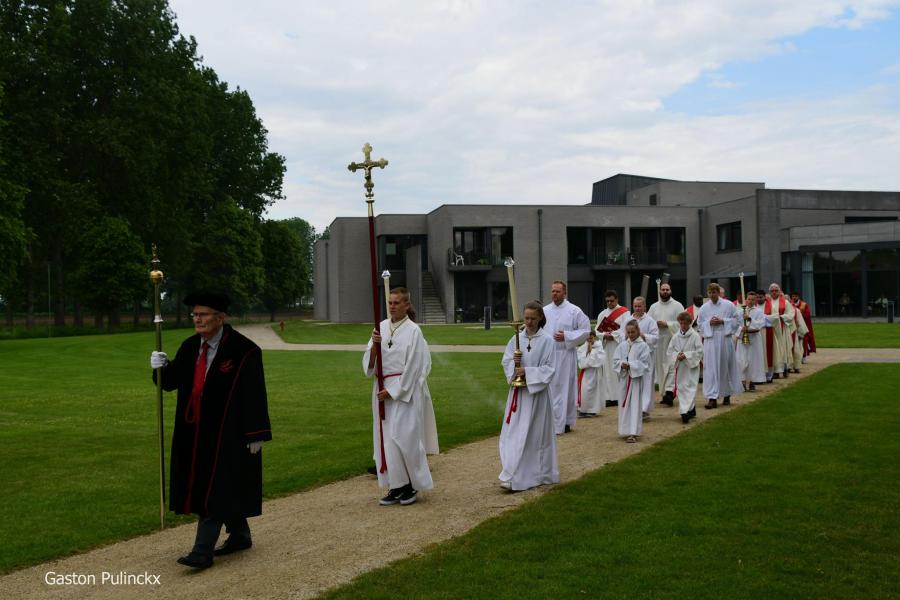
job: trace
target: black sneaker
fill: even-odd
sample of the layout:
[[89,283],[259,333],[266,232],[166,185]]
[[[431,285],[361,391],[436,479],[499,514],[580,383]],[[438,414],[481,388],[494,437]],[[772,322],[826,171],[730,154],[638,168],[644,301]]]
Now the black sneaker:
[[397,499],[401,505],[409,505],[415,503],[417,500],[417,491],[411,488],[411,486],[407,486],[407,488],[402,489],[397,498]]
[[372,475],[376,475],[377,477],[377,466],[374,466],[374,465],[367,468],[367,473]]
[[730,400],[730,396],[725,396],[723,400],[723,405],[728,406],[731,404]]
[[383,506],[387,506],[396,504],[400,502],[399,496],[402,489],[391,489],[386,496],[379,500],[379,504]]
[[608,407],[613,407],[618,405],[618,402],[615,400],[606,400],[605,404],[607,408]]
[[570,426],[569,425],[565,425],[564,429],[564,433],[570,433],[572,430]]

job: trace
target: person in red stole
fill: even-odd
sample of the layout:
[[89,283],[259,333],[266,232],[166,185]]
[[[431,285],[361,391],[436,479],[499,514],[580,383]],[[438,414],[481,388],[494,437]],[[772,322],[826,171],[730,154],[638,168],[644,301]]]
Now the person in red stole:
[[801,299],[799,294],[796,291],[791,293],[791,299],[792,303],[801,313],[805,321],[808,331],[807,335],[803,339],[803,357],[802,362],[806,363],[809,355],[816,352],[816,348],[814,334],[813,325],[811,317],[811,310],[809,304]]
[[[228,295],[214,292],[197,292],[186,295],[184,303],[191,308],[196,333],[184,341],[171,362],[165,352],[152,352],[153,381],[161,368],[163,390],[178,392],[171,452],[169,506],[177,514],[195,514],[199,517],[194,546],[190,553],[177,559],[178,563],[197,569],[212,567],[214,555],[223,555],[250,548],[252,544],[248,518],[262,513],[262,443],[272,439],[261,350],[257,345],[225,323],[229,302]],[[224,523],[229,536],[219,548],[214,548]]]

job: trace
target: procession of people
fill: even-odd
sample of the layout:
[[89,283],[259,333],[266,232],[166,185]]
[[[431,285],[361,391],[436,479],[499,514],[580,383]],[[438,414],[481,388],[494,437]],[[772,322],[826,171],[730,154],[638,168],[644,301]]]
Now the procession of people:
[[[499,439],[500,487],[511,493],[560,482],[557,437],[574,432],[577,419],[603,416],[605,408],[616,407],[616,434],[627,443],[637,443],[655,407],[676,407],[682,424],[696,418],[696,395],[700,393],[708,410],[731,404],[732,398],[799,369],[815,349],[809,306],[793,293],[789,299],[775,282],[764,291],[740,292],[738,301],[728,301],[720,284],[709,283],[706,297],[693,296],[687,310],[673,297],[671,284],[657,282],[658,300],[647,310],[646,298],[637,295],[631,302],[632,311],[621,305],[615,289],[604,292],[606,307],[593,324],[583,310],[568,300],[565,281],[552,282],[550,304],[528,301],[503,354],[500,365],[509,390],[501,418]],[[151,353],[151,365],[165,390],[179,390],[172,444],[169,501],[171,511],[199,516],[194,547],[177,562],[199,570],[210,567],[215,556],[242,551],[253,546],[247,519],[262,513],[262,445],[272,439],[260,348],[225,324],[230,299],[222,293],[202,291],[187,295],[184,303],[191,308],[195,329],[171,361],[164,352]],[[381,506],[408,506],[435,486],[427,456],[439,453],[437,427],[428,381],[431,368],[430,349],[417,323],[407,288],[385,289],[387,316],[372,332],[362,359],[363,375],[373,379],[371,395],[374,473],[385,494],[376,501]],[[223,524],[229,535],[222,545],[215,547]]]

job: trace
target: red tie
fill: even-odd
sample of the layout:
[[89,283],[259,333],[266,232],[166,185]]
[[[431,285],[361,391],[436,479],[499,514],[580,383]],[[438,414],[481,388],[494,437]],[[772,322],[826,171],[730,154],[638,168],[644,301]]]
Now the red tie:
[[186,409],[184,418],[187,423],[195,423],[199,419],[201,402],[207,367],[207,353],[209,346],[205,340],[202,345],[201,352],[196,362],[191,395]]

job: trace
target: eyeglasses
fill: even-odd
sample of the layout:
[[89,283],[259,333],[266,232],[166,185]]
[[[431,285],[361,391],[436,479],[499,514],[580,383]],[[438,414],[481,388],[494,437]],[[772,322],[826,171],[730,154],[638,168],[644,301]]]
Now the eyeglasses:
[[211,312],[213,313],[206,312],[202,312],[196,313],[192,312],[189,316],[193,319],[199,318],[202,319],[206,319],[212,316],[220,314],[220,312]]

